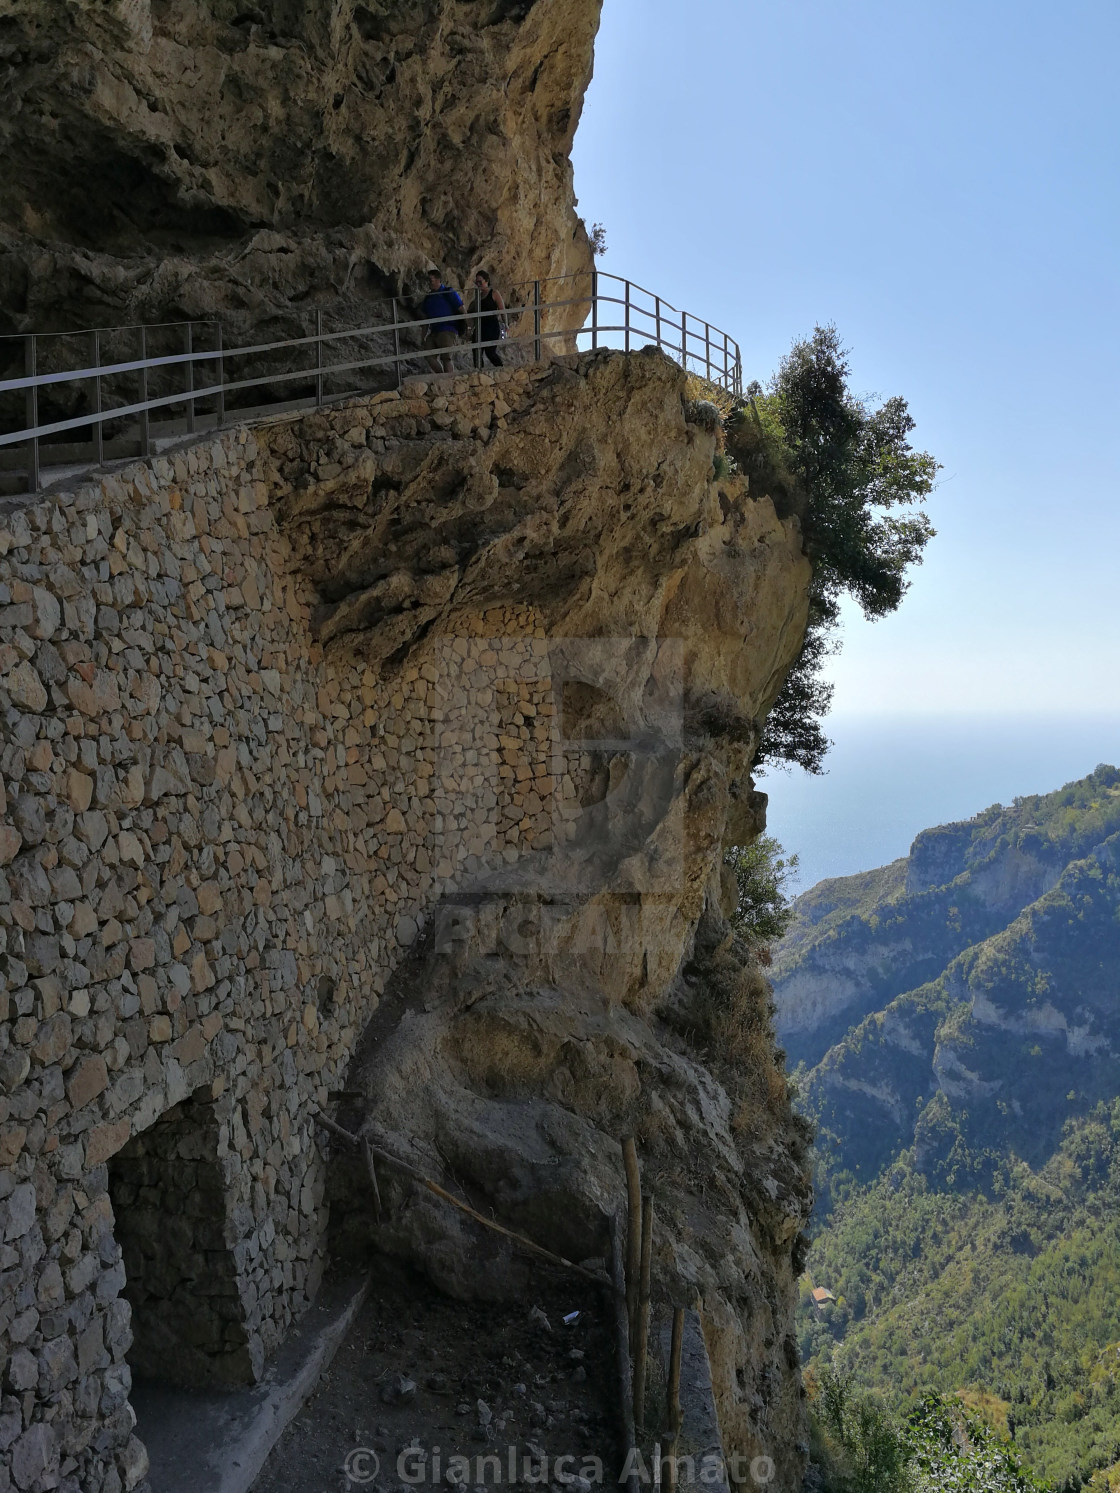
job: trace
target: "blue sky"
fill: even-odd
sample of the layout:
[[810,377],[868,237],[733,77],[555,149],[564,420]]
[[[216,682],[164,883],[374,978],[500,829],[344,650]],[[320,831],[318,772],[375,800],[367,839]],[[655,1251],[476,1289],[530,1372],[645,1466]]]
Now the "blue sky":
[[[899,613],[872,626],[850,609],[834,676],[834,772],[824,779],[771,775],[771,825],[809,864],[801,884],[903,855],[917,830],[1027,791],[1046,791],[1106,760],[1120,762],[1120,630],[1116,618],[1120,546],[1120,205],[1118,201],[1120,6],[1115,0],[969,0],[606,0],[594,74],[573,155],[581,213],[605,224],[609,247],[601,268],[629,276],[731,332],[742,345],[746,378],[767,379],[793,338],[834,320],[849,350],[858,393],[905,396],[918,423],[914,439],[944,464],[929,510],[938,533]],[[890,772],[890,813],[881,785]],[[912,754],[913,780],[899,766]]]
[[767,378],[794,337],[832,319],[851,351],[854,385],[860,392],[905,395],[918,422],[915,440],[943,462],[942,484],[928,506],[939,533],[900,613],[871,627],[852,615],[835,672],[838,712],[1120,712],[1120,642],[1115,599],[1120,530],[1120,336],[1118,164],[1120,153],[1120,4],[986,0],[790,0],[764,5],[747,0],[606,0],[593,80],[575,146],[576,189],[585,218],[605,223],[610,248],[600,267],[628,275],[732,332],[742,344],[747,377]]

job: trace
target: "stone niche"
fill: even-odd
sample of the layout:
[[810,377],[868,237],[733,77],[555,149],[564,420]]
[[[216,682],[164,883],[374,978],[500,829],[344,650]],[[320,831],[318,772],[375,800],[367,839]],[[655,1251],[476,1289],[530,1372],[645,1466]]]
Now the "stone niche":
[[109,1162],[109,1191],[125,1272],[124,1294],[132,1309],[133,1344],[128,1356],[133,1375],[189,1388],[234,1386],[253,1382],[262,1368],[259,1341],[250,1341],[239,1285],[232,1221],[228,1215],[218,1155],[219,1127],[208,1092],[202,1090],[164,1113],[149,1129],[133,1137]]

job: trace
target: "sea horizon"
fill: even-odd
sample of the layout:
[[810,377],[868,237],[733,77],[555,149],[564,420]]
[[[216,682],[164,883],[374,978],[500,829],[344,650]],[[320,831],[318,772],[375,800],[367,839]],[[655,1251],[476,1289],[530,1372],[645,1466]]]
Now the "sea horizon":
[[937,825],[969,819],[994,803],[1009,804],[1018,796],[1048,793],[1088,774],[1100,763],[1120,764],[1120,711],[1070,716],[1051,712],[941,715],[891,712],[831,715],[823,725],[833,745],[824,761],[825,773],[816,777],[799,768],[770,768],[759,774],[758,787],[769,795],[768,831],[800,865],[788,889],[799,894],[824,879],[873,869],[906,855],[916,834]]

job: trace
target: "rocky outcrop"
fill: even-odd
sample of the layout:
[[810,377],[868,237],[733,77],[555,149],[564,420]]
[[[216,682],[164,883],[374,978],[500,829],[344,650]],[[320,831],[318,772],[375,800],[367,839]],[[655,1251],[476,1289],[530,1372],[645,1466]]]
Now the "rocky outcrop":
[[1056,883],[1070,855],[1069,847],[1033,833],[1017,808],[1002,810],[998,805],[969,821],[925,830],[915,838],[908,857],[878,869],[820,883],[797,900],[795,921],[773,953],[778,1032],[793,1060],[815,1064],[845,1032],[901,994],[937,977],[956,956],[996,933]]
[[[807,566],[768,501],[752,502],[741,480],[711,481],[712,434],[687,422],[681,372],[657,353],[627,359],[608,354],[557,364],[487,442],[420,435],[351,462],[336,446],[324,452],[341,471],[321,485],[309,479],[308,443],[296,425],[273,437],[281,478],[297,485],[278,505],[296,557],[327,599],[316,621],[329,658],[372,660],[387,679],[409,666],[441,686],[441,709],[455,719],[512,673],[530,729],[554,705],[553,730],[524,764],[527,782],[571,785],[567,809],[527,855],[463,880],[437,904],[364,1035],[346,1081],[345,1122],[426,1171],[452,1177],[479,1202],[575,1259],[603,1253],[609,1219],[623,1197],[618,1140],[636,1133],[660,1212],[655,1278],[662,1301],[700,1300],[729,1450],[775,1457],[783,1486],[795,1487],[802,1454],[798,1360],[789,1311],[809,1199],[805,1132],[793,1118],[773,1052],[767,987],[720,912],[722,846],[758,808],[748,771],[760,724],[801,637]],[[519,1259],[498,1253],[438,1205],[410,1196],[378,1223],[371,1218],[366,1177],[345,1175],[332,1204],[346,1234],[422,1262],[443,1287],[462,1294],[515,1294],[523,1285]],[[482,636],[489,665],[460,641]]]
[[1004,1151],[1043,1162],[1056,1146],[1064,1121],[1116,1089],[1120,1031],[1115,1019],[1116,911],[1120,894],[1116,865],[1120,804],[1120,780],[1114,768],[1100,767],[1089,777],[1058,792],[986,811],[971,821],[922,832],[907,860],[859,877],[822,884],[800,900],[795,928],[775,959],[779,1030],[790,1051],[808,1062],[804,1100],[834,1161],[866,1180],[912,1143],[920,1165],[936,1170],[951,1155]]
[[[724,919],[721,850],[761,832],[764,804],[749,775],[762,724],[805,635],[809,573],[797,526],[739,477],[716,477],[714,429],[687,399],[684,374],[659,354],[600,354],[427,382],[217,435],[38,503],[1,528],[0,705],[11,733],[0,759],[0,954],[11,993],[0,1015],[0,1221],[12,1310],[0,1306],[0,1360],[18,1365],[0,1400],[0,1426],[20,1490],[101,1493],[142,1485],[147,1460],[128,1405],[131,1361],[199,1384],[251,1381],[317,1289],[329,1243],[404,1253],[453,1291],[516,1293],[519,1268],[389,1181],[380,1220],[340,1162],[330,1178],[316,1112],[345,1100],[338,1116],[571,1255],[598,1253],[623,1190],[618,1140],[636,1133],[658,1209],[655,1279],[663,1302],[699,1301],[727,1451],[773,1458],[780,1493],[799,1488],[805,1452],[793,1312],[810,1197],[805,1128],[792,1113],[761,974]],[[484,263],[502,284],[590,271],[567,159],[589,73],[600,0],[367,0],[1,3],[0,332],[213,317],[233,344],[306,332],[316,310],[332,325],[370,324],[374,301],[410,292],[433,260],[460,281]],[[41,368],[69,348],[44,339]],[[578,326],[578,305],[545,328]]]
[[8,988],[0,1033],[0,1221],[9,1251],[0,1350],[17,1362],[21,1394],[0,1401],[22,1488],[98,1492],[143,1479],[142,1433],[129,1414],[130,1357],[201,1383],[252,1379],[316,1290],[329,1240],[407,1254],[449,1290],[517,1293],[518,1266],[387,1180],[380,1221],[337,1163],[332,1182],[313,1114],[324,1106],[505,1218],[574,1255],[602,1253],[606,1218],[624,1195],[618,1139],[634,1131],[659,1210],[655,1278],[662,1301],[699,1300],[728,1452],[774,1457],[782,1493],[798,1487],[803,1460],[800,1376],[792,1319],[810,1193],[805,1142],[774,1049],[767,985],[720,910],[722,845],[761,828],[749,770],[759,726],[804,633],[809,575],[796,527],[737,478],[716,478],[714,433],[691,421],[683,373],[661,355],[604,353],[491,375],[469,374],[224,434],[42,501],[0,527],[6,607],[0,619],[0,700],[9,732],[0,763],[0,956]]
[[319,306],[345,324],[363,324],[371,301],[415,287],[415,277],[430,261],[448,265],[458,278],[485,263],[507,284],[589,270],[587,235],[574,211],[569,153],[590,71],[601,0],[433,0],[236,4],[229,0],[197,4],[126,0],[73,4],[2,0],[0,11],[0,149],[8,165],[0,182],[0,332],[221,316],[231,336],[250,329],[297,332],[300,313]]

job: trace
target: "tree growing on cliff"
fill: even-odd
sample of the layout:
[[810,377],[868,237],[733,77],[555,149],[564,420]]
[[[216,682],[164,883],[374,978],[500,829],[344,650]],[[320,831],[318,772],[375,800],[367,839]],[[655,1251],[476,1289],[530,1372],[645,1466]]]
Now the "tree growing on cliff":
[[764,835],[747,846],[729,846],[724,855],[724,864],[734,874],[737,891],[736,909],[731,921],[737,932],[753,945],[765,945],[783,938],[793,918],[793,910],[786,889],[798,866],[798,855],[786,856],[781,845],[774,837]]
[[745,403],[729,420],[728,443],[732,456],[760,490],[770,492],[781,514],[797,513],[802,526],[806,552],[813,564],[809,625],[804,647],[771,713],[763,739],[760,760],[795,762],[817,773],[828,745],[820,723],[830,704],[831,689],[822,678],[823,661],[833,649],[841,596],[851,594],[871,620],[897,609],[907,588],[907,574],[934,533],[928,517],[916,508],[932,491],[940,463],[909,443],[914,424],[905,400],[895,395],[876,408],[849,389],[850,365],[835,326],[817,326],[811,338],[796,342],[765,391],[754,384]]

